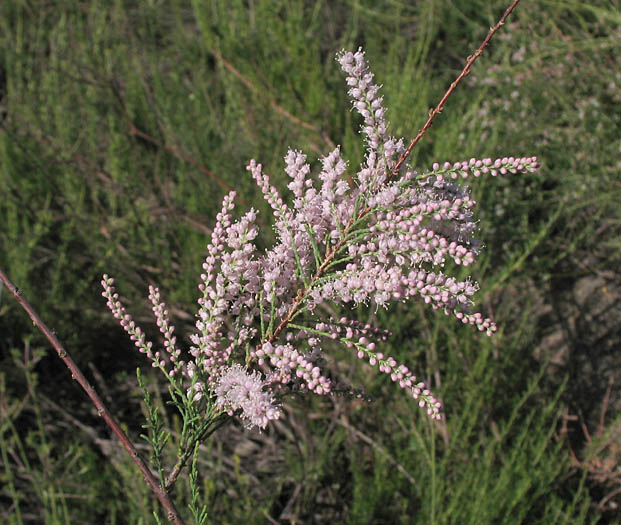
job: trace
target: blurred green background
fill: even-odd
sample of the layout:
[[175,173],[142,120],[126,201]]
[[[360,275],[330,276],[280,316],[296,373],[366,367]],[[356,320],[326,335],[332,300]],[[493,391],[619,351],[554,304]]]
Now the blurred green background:
[[[619,523],[621,496],[621,352],[621,285],[620,2],[541,1],[520,4],[411,156],[415,166],[480,157],[537,155],[542,165],[538,174],[473,180],[484,251],[473,271],[481,286],[477,302],[501,327],[493,339],[415,303],[382,311],[359,311],[360,317],[394,332],[383,353],[396,356],[425,378],[446,407],[446,423],[431,424],[407,395],[342,350],[335,350],[333,367],[373,396],[373,403],[343,397],[294,399],[287,404],[286,416],[261,434],[230,424],[203,447],[199,468],[212,524],[346,524]],[[222,197],[232,187],[240,194],[238,209],[258,208],[265,243],[271,242],[270,215],[244,168],[250,157],[261,161],[277,187],[286,190],[283,158],[289,147],[305,151],[313,163],[339,143],[354,172],[364,155],[358,116],[350,111],[343,75],[333,57],[339,49],[363,46],[384,95],[393,134],[410,139],[509,3],[484,0],[357,1],[5,0],[0,3],[0,264],[78,362],[137,444],[145,416],[134,368],[150,369],[108,313],[99,282],[104,271],[116,277],[121,298],[150,337],[158,338],[146,296],[149,284],[159,285],[180,334],[191,332],[201,262]],[[5,289],[0,293],[0,520],[4,523],[153,523],[158,505],[125,454],[29,319]],[[183,480],[173,495],[186,518],[190,494]],[[165,385],[153,374],[154,393],[165,407]],[[168,424],[177,431],[179,422],[171,412]]]

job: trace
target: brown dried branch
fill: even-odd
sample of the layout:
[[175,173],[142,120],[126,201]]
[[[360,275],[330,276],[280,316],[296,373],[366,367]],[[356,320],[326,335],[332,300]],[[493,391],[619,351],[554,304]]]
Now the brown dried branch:
[[457,78],[452,83],[436,107],[430,110],[428,119],[424,126],[419,131],[409,145],[407,149],[401,156],[391,173],[394,174],[398,173],[400,169],[410,155],[414,147],[420,140],[431,125],[436,116],[441,113],[444,105],[449,96],[453,93],[458,85],[469,73],[472,66],[476,60],[481,54],[499,28],[504,24],[507,18],[515,8],[520,0],[514,0],[513,2],[495,26],[493,26],[485,39],[474,54],[469,56],[465,66]]
[[98,413],[118,438],[123,446],[142,473],[146,482],[167,512],[168,520],[175,525],[184,525],[172,500],[166,490],[160,486],[158,481],[149,469],[146,463],[140,456],[136,448],[108,410],[95,390],[89,383],[79,368],[54,334],[41,319],[35,310],[23,296],[21,291],[13,284],[5,273],[0,268],[0,279],[6,286],[22,307],[27,312],[33,323],[46,337],[70,371],[72,379],[78,382],[96,407]]
[[[291,114],[291,113],[278,104],[275,98],[269,102],[276,111],[295,124],[303,128],[317,133],[326,144],[333,150],[335,146],[328,136],[321,132],[321,130],[316,126],[308,123]],[[244,84],[249,90],[256,94],[260,94],[264,97],[264,93],[238,71],[233,65],[223,58],[221,54],[212,48],[210,51],[213,56],[222,63],[222,65]],[[318,148],[314,148],[313,149],[318,150]]]

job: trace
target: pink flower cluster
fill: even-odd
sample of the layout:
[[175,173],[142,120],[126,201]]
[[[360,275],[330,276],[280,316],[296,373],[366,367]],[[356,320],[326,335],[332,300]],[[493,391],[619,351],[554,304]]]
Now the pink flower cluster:
[[264,390],[263,380],[257,371],[249,372],[239,364],[234,364],[224,370],[217,380],[215,385],[216,407],[226,410],[233,416],[235,410],[239,410],[242,418],[247,419],[250,427],[255,425],[261,428],[265,428],[270,420],[278,419],[281,414],[280,409],[274,405],[273,397]]
[[441,418],[441,406],[426,386],[404,365],[375,349],[388,334],[345,318],[317,320],[322,305],[388,307],[392,301],[420,300],[490,335],[497,329],[493,321],[472,309],[478,285],[469,278],[462,280],[450,275],[452,267],[473,265],[480,250],[473,211],[475,204],[467,188],[458,182],[465,177],[533,172],[539,167],[535,157],[511,157],[439,163],[420,174],[405,163],[396,171],[398,158],[405,152],[403,140],[389,136],[383,100],[361,51],[340,53],[336,58],[345,72],[354,108],[362,117],[367,154],[350,187],[344,176],[349,169],[338,147],[321,159],[321,170],[315,178],[304,154],[290,150],[284,158],[292,198],[284,200],[258,162],[251,160],[247,168],[273,212],[277,242],[262,254],[257,248],[257,211],[251,210],[237,220],[233,220],[234,191],[225,197],[211,236],[201,277],[199,307],[188,362],[181,360],[167,312],[156,289],[150,291],[154,312],[165,341],[165,354],[155,353],[118,301],[110,279],[104,275],[104,294],[112,311],[143,353],[170,376],[192,381],[187,394],[197,401],[207,397],[214,400],[219,409],[233,413],[262,428],[281,413],[275,400],[291,389],[323,395],[330,393],[335,379],[326,369],[327,349],[339,342],[405,389],[432,418]]

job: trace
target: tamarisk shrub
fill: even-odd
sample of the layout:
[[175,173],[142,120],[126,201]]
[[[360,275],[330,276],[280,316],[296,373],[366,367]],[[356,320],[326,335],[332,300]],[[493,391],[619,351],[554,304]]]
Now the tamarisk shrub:
[[448,260],[466,267],[475,261],[480,249],[473,212],[475,203],[460,179],[532,172],[539,168],[536,157],[511,157],[436,163],[420,173],[403,161],[407,155],[403,140],[391,137],[380,90],[366,63],[362,49],[355,52],[341,51],[336,58],[345,73],[353,108],[362,116],[366,155],[350,185],[344,176],[349,168],[338,147],[321,159],[321,170],[315,178],[303,152],[289,150],[284,159],[291,195],[287,205],[258,162],[250,160],[247,169],[272,209],[276,239],[275,245],[264,252],[257,250],[257,213],[253,208],[234,220],[235,191],[225,196],[212,233],[200,278],[197,320],[189,351],[184,352],[179,346],[159,291],[151,286],[149,294],[157,324],[164,338],[164,350],[156,350],[120,303],[111,278],[104,274],[102,282],[107,305],[141,351],[165,374],[184,406],[209,407],[210,415],[238,415],[250,426],[264,428],[281,414],[281,401],[288,392],[303,391],[325,396],[339,388],[326,369],[326,349],[339,342],[408,392],[433,420],[441,418],[441,404],[409,368],[379,351],[380,344],[390,333],[346,318],[321,318],[319,306],[326,302],[346,306],[388,307],[391,302],[419,300],[491,335],[497,329],[493,321],[473,309],[473,297],[479,286],[469,278],[460,280],[443,271]]

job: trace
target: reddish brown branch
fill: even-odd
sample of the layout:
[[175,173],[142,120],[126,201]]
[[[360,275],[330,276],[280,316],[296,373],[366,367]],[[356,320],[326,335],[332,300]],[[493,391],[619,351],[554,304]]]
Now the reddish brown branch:
[[131,441],[112,416],[95,390],[89,383],[79,368],[54,334],[44,323],[33,308],[23,296],[21,291],[12,283],[4,272],[0,268],[0,279],[6,286],[30,317],[33,323],[46,337],[70,371],[72,378],[77,381],[97,408],[98,413],[118,438],[123,446],[142,473],[146,482],[167,512],[168,520],[175,525],[184,525],[173,502],[165,489],[163,489],[144,461]]
[[[138,136],[144,140],[170,153],[175,157],[191,165],[212,179],[221,187],[229,193],[233,189],[221,179],[213,172],[208,169],[196,160],[182,153],[177,147],[164,144],[152,136],[138,128],[131,119],[126,108],[125,102],[120,91],[112,80],[109,84],[113,94],[119,104],[121,110],[128,126],[128,134],[131,136]],[[242,199],[238,197],[238,201],[246,206]]]
[[475,53],[468,58],[465,66],[457,78],[452,83],[436,107],[430,110],[428,119],[424,126],[419,131],[409,145],[407,149],[401,156],[392,171],[392,174],[396,174],[410,155],[414,147],[429,128],[437,115],[442,112],[443,107],[447,99],[454,91],[463,78],[468,75],[472,66],[476,60],[481,54],[499,28],[504,24],[507,18],[521,0],[514,0],[513,2],[495,26],[491,28],[487,36]]
[[229,192],[233,189],[223,181],[214,173],[206,168],[197,161],[192,158],[185,155],[179,151],[176,147],[165,145],[150,135],[137,128],[128,116],[126,114],[126,120],[129,127],[129,134],[133,136],[138,136],[150,143],[173,154],[176,157],[190,164],[206,175],[211,178],[224,189]]
[[[211,48],[210,52],[221,62],[223,66],[242,82],[246,87],[255,93],[264,96],[264,93],[245,77],[231,64],[227,61],[215,50]],[[297,125],[304,128],[317,133],[320,134],[320,130],[315,126],[304,121],[293,115],[277,103],[276,99],[272,99],[270,103],[274,108],[278,112]],[[321,137],[333,147],[335,146],[325,137]]]

